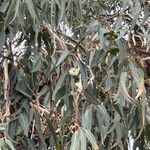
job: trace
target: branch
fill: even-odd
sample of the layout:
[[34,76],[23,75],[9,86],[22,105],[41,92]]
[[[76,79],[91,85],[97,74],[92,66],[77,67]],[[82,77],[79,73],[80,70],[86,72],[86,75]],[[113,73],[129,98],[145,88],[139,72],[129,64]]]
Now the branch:
[[10,101],[9,97],[10,93],[10,82],[9,78],[8,69],[9,60],[7,58],[9,54],[11,51],[11,43],[9,43],[6,47],[5,52],[4,50],[4,55],[6,58],[4,60],[3,64],[3,68],[4,84],[3,83],[4,90],[3,88],[4,92],[4,96],[5,104],[2,110],[2,113],[3,117],[1,119],[2,123],[4,120],[6,116],[6,119],[9,119],[7,118],[10,114],[10,109],[9,111],[10,107]]

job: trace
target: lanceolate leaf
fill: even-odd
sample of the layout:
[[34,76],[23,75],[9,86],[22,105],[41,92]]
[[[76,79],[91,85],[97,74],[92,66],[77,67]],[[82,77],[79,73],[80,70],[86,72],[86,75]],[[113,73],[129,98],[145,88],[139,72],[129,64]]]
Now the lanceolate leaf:
[[5,139],[6,144],[12,149],[10,150],[15,150],[15,149],[12,142],[8,139]]
[[91,131],[92,124],[93,120],[92,111],[92,107],[90,107],[90,108],[86,110],[83,114],[82,119],[82,124],[84,128]]
[[80,129],[80,131],[79,135],[81,148],[83,150],[87,150],[87,139],[86,134],[84,130],[85,129]]
[[15,13],[13,18],[11,22],[10,23],[10,24],[14,21],[17,16],[19,12],[19,8],[21,0],[17,0],[16,3]]
[[67,56],[68,56],[69,52],[68,50],[63,50],[63,52],[58,60],[58,61],[55,66],[57,67],[58,66],[64,61]]
[[97,142],[94,136],[91,132],[91,131],[85,129],[86,136],[87,138],[90,142],[94,150],[99,150],[99,148],[97,144]]
[[23,76],[18,82],[16,86],[16,90],[25,96],[31,99],[32,97],[32,90],[31,83],[32,82],[28,81],[32,79],[28,76]]
[[32,0],[25,0],[25,2],[27,6],[31,16],[32,16],[33,20],[35,21],[36,18],[37,20],[37,16],[35,10],[34,5]]
[[138,70],[136,66],[134,63],[130,63],[129,66],[131,70],[134,81],[135,80],[137,88],[138,88],[138,93],[136,95],[135,99],[138,99],[142,94],[145,88],[144,83],[144,75],[143,70],[139,68]]
[[65,20],[65,14],[66,4],[66,0],[64,0],[60,2],[61,4],[60,3],[61,7],[60,5],[61,10],[59,20],[58,24],[59,23],[60,25],[61,22]]
[[33,148],[32,149],[32,150],[36,150],[36,146],[32,139],[27,139],[28,144],[29,142],[29,147]]
[[74,131],[71,141],[71,145],[70,150],[78,150],[79,148],[79,132],[78,129],[75,133]]
[[147,20],[149,16],[149,12],[150,12],[148,7],[146,5],[144,8],[144,18],[142,24],[143,25]]
[[64,73],[64,74],[60,76],[59,80],[58,80],[55,88],[53,92],[52,99],[55,100],[55,96],[58,91],[62,86],[64,81],[67,74],[68,73]]
[[141,79],[141,81],[138,88],[138,92],[135,98],[136,100],[140,97],[143,92],[145,88],[144,83],[144,79]]
[[4,27],[2,27],[0,29],[0,39],[1,39],[0,42],[0,55],[2,52],[5,40],[5,31],[4,33],[3,29],[1,29],[2,28]]
[[24,111],[20,114],[19,119],[19,121],[21,125],[25,135],[28,136],[29,126],[30,125],[29,118],[28,114]]
[[48,114],[46,117],[46,122],[47,120],[48,127],[51,131],[56,145],[57,150],[61,150],[61,148],[59,142],[57,138],[57,136],[54,130],[51,120],[50,121]]
[[0,138],[0,148],[2,149],[4,147],[5,143],[4,138]]
[[96,88],[95,90],[92,86],[93,85],[88,85],[84,91],[85,96],[87,97],[87,101],[89,101],[91,103],[95,104],[99,104],[100,102],[98,100]]
[[127,72],[122,72],[121,76],[120,77],[120,81],[121,89],[123,93],[123,94],[127,101],[128,99],[129,103],[132,99],[133,100],[129,94],[128,91],[126,84],[127,78]]

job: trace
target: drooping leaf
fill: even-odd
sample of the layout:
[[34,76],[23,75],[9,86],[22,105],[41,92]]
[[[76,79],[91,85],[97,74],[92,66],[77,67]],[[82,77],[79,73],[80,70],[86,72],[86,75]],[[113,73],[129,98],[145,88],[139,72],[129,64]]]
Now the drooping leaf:
[[3,29],[0,29],[0,39],[1,39],[0,42],[0,54],[2,52],[5,40],[5,35],[4,31],[1,31]]
[[27,141],[29,143],[29,147],[33,150],[36,150],[36,146],[33,140],[28,138]]
[[80,129],[79,134],[80,143],[81,147],[82,150],[87,150],[87,138],[84,130],[82,129]]
[[87,67],[83,62],[83,61],[79,59],[78,62],[78,64],[80,68],[82,81],[83,83],[83,88],[86,88],[87,84]]
[[63,50],[63,52],[57,62],[55,66],[57,67],[58,66],[64,61],[67,56],[68,56],[69,52],[68,50]]
[[10,24],[14,21],[17,16],[19,12],[19,8],[21,0],[17,0],[15,9],[15,13],[13,18],[11,22],[10,23]]
[[33,20],[35,21],[36,18],[37,20],[37,16],[35,11],[34,4],[32,0],[25,0],[25,2],[27,6],[31,16],[32,16]]
[[20,114],[19,119],[19,121],[21,125],[25,135],[28,136],[29,128],[30,125],[29,120],[28,114],[24,111]]
[[79,131],[77,129],[77,131],[73,133],[73,135],[71,139],[71,143],[70,150],[77,150],[79,147]]
[[101,102],[99,102],[97,97],[97,93],[96,89],[93,88],[92,85],[89,84],[88,86],[84,91],[85,96],[87,97],[87,101],[89,101],[89,102],[94,104],[98,104]]
[[40,143],[41,143],[40,147],[43,148],[46,146],[45,139],[42,133],[41,124],[40,116],[39,115],[38,111],[35,110],[34,114],[35,122],[35,126],[38,134],[39,140],[40,138]]
[[58,101],[58,100],[63,98],[66,93],[67,89],[66,90],[66,86],[62,86],[57,92],[55,96],[55,100]]
[[61,149],[59,142],[59,141],[56,134],[51,121],[49,118],[48,114],[46,117],[47,121],[46,119],[48,126],[48,127],[51,131],[54,139],[57,150],[61,150],[60,147]]
[[2,150],[3,146],[4,148],[5,142],[4,138],[0,138],[0,147]]
[[55,96],[58,91],[62,86],[64,81],[67,74],[68,73],[63,73],[65,74],[62,74],[57,82],[57,83],[53,92],[52,98],[54,101],[55,97]]
[[35,55],[33,59],[33,63],[34,61],[32,68],[32,72],[35,72],[40,70],[41,69],[42,61],[41,57],[39,55]]
[[132,99],[133,100],[129,94],[128,91],[126,84],[127,76],[127,72],[122,72],[121,76],[120,77],[120,81],[121,89],[123,93],[123,94],[127,101],[128,99],[129,103]]
[[135,98],[136,100],[140,97],[143,92],[145,88],[144,83],[144,79],[141,79],[141,81],[138,88],[138,92]]
[[91,131],[85,129],[86,136],[87,138],[90,142],[94,150],[99,150],[99,148],[97,144],[97,142],[94,136],[91,132]]
[[31,81],[30,83],[31,78],[28,76],[23,76],[18,82],[16,86],[16,90],[25,96],[30,99],[32,98],[32,92]]
[[90,107],[90,108],[86,110],[83,114],[82,119],[82,124],[84,128],[91,131],[92,123],[93,118],[92,115],[92,107]]
[[47,85],[43,87],[39,93],[37,93],[38,98],[39,98],[47,93],[49,89],[49,87]]
[[5,139],[6,144],[12,149],[10,150],[15,150],[13,143],[8,139]]
[[8,124],[5,123],[0,123],[0,131],[2,131],[6,129],[6,125]]

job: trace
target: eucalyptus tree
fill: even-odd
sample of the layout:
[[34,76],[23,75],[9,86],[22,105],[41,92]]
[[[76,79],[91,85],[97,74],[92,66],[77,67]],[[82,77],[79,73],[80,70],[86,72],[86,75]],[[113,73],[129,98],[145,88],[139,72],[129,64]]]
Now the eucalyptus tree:
[[149,49],[150,43],[149,18],[150,2],[145,0],[78,0],[1,0],[0,3],[0,100],[0,149],[22,149],[41,150],[54,149],[58,150],[67,149],[76,150],[99,149],[103,150],[112,149],[129,149],[130,139],[134,139],[133,149],[146,149],[150,148],[149,144],[150,116],[149,100],[150,98],[150,81],[149,77],[150,73],[150,53]]

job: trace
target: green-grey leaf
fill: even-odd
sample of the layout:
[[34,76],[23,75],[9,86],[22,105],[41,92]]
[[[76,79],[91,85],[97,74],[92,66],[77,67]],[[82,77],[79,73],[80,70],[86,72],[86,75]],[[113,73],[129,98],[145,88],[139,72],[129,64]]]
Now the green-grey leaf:
[[120,82],[121,88],[123,95],[126,99],[127,100],[130,102],[132,100],[133,100],[129,94],[128,91],[126,84],[127,78],[127,72],[122,72],[120,78]]
[[[4,138],[0,138],[0,148],[3,148],[3,147],[5,144]],[[2,149],[1,149],[1,150],[2,150]]]
[[68,56],[69,52],[68,50],[63,50],[63,51],[55,66],[57,67],[64,61],[67,56]]
[[79,132],[79,136],[81,148],[81,150],[87,150],[87,142],[86,135],[85,131],[81,128]]
[[71,140],[71,145],[70,150],[78,150],[79,146],[79,131],[78,130],[74,132]]
[[91,130],[92,122],[93,118],[92,117],[92,107],[90,107],[90,108],[86,110],[82,116],[82,124],[85,129]]
[[57,92],[62,86],[64,81],[67,74],[68,73],[63,73],[65,74],[62,74],[57,82],[57,83],[53,92],[52,98],[54,101],[55,97],[55,96]]
[[29,119],[26,112],[24,111],[20,114],[19,119],[19,121],[21,125],[25,135],[28,136],[29,127],[30,123],[29,125]]
[[48,92],[49,88],[47,85],[43,87],[40,92],[37,93],[38,98],[39,98]]
[[18,14],[19,10],[19,8],[21,0],[17,0],[16,3],[15,13],[13,18],[11,22],[10,23],[10,24],[14,21]]
[[[1,38],[0,43],[0,55],[1,53],[2,52],[5,40],[5,31],[4,33],[3,29],[0,29],[1,30],[3,31],[0,31],[0,40]],[[2,27],[1,26],[1,28],[2,28]]]
[[98,150],[99,149],[97,143],[97,142],[94,136],[91,132],[91,131],[85,129],[86,136],[89,141],[94,149],[94,150]]
[[10,150],[15,150],[13,143],[8,139],[5,139],[6,144],[12,149]]
[[25,2],[31,15],[34,20],[34,22],[37,17],[35,10],[34,5],[32,0],[25,0]]

